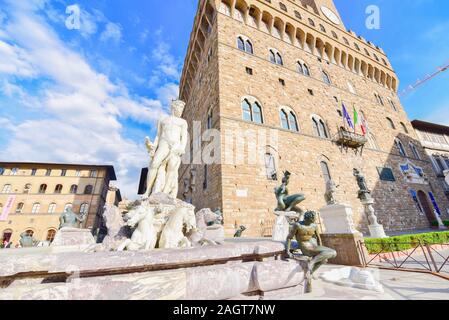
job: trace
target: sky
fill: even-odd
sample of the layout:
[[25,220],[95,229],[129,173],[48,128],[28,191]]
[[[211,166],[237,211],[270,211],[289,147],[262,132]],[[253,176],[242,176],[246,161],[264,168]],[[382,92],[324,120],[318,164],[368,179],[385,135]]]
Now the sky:
[[[125,197],[136,198],[140,169],[147,165],[148,157],[144,145],[145,136],[154,137],[156,121],[167,114],[170,100],[177,97],[179,80],[197,5],[197,0],[0,0],[0,161],[19,161],[106,164],[114,164],[118,178],[117,184]],[[444,0],[334,0],[346,26],[384,49],[400,79],[400,91],[449,61],[449,2]],[[417,118],[449,125],[449,70],[401,100],[411,120]],[[364,24],[368,16],[365,12],[368,5],[377,5],[380,10],[380,29],[368,30]],[[80,13],[79,25],[74,24],[73,14],[78,8]]]

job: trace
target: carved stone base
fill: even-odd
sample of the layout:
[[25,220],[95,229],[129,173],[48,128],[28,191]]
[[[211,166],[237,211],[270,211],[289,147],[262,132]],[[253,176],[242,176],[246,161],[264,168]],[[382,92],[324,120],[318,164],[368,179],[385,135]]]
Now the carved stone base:
[[337,257],[328,262],[332,264],[352,266],[361,266],[366,260],[368,256],[365,246],[361,245],[361,242],[363,242],[363,235],[359,233],[355,233],[353,234],[322,234],[321,237],[324,246],[331,248],[337,251]]
[[55,238],[51,245],[52,247],[59,246],[87,246],[95,244],[95,240],[90,230],[86,229],[68,228],[62,228],[56,233]]
[[387,238],[389,237],[385,234],[384,228],[382,225],[378,224],[376,225],[370,225],[368,226],[371,238]]
[[341,204],[336,204],[334,205],[330,205],[325,207],[320,210],[320,216],[323,221],[325,228],[325,233],[330,234],[353,234],[358,232],[355,228],[353,217],[353,213],[352,209],[349,205]]

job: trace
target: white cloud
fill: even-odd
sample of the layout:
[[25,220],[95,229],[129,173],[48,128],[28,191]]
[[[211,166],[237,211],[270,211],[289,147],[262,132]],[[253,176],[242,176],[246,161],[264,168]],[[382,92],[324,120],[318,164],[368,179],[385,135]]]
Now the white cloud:
[[35,75],[35,72],[33,67],[26,57],[26,52],[16,46],[11,45],[5,42],[0,40],[0,73],[26,77],[31,77]]
[[121,41],[122,35],[122,30],[121,25],[110,22],[108,24],[107,22],[105,29],[102,33],[100,37],[100,40],[105,42],[109,40],[110,40],[115,43],[119,43]]
[[[52,29],[35,11],[45,1],[33,0],[26,5],[21,1],[10,0],[9,5],[10,18],[3,29],[12,42],[0,42],[0,90],[9,97],[18,97],[24,107],[37,105],[43,108],[40,119],[14,119],[14,126],[9,119],[0,118],[0,135],[8,130],[9,141],[0,151],[0,159],[7,161],[34,161],[67,162],[101,164],[114,164],[119,178],[118,184],[125,196],[130,197],[135,196],[141,167],[147,164],[147,155],[142,141],[131,141],[123,136],[123,127],[121,120],[127,118],[143,123],[150,124],[164,115],[163,102],[131,96],[123,83],[114,83],[106,76],[94,70],[81,55],[69,48]],[[29,93],[26,88],[20,86],[20,79],[36,77],[40,84],[36,94]],[[110,26],[108,40],[117,41],[121,39],[121,32],[113,29],[119,25]],[[161,89],[159,96],[165,98],[171,95],[175,90],[176,85],[168,85]]]

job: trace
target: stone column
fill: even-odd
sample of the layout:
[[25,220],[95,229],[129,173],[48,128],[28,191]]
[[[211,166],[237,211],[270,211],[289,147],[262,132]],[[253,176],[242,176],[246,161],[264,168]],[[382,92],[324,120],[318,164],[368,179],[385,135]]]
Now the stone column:
[[368,195],[363,199],[361,201],[364,206],[365,213],[369,222],[369,226],[368,227],[372,238],[388,238],[388,237],[385,233],[384,229],[382,225],[378,223],[378,220],[373,206],[374,204],[374,199],[370,196]]

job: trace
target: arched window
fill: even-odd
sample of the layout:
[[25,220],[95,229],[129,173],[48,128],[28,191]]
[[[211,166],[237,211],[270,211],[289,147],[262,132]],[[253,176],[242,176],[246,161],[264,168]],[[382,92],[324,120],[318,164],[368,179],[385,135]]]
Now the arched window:
[[277,53],[276,54],[276,64],[281,65],[283,65],[283,61],[282,57],[279,52]]
[[24,188],[24,189],[23,193],[26,194],[28,194],[30,191],[32,187],[32,185],[30,184],[26,184]]
[[41,194],[45,194],[47,189],[47,185],[46,184],[42,184],[41,186],[40,184],[39,193]]
[[262,116],[262,110],[260,106],[256,101],[252,106],[252,108],[253,122],[258,123],[263,123]]
[[397,111],[396,105],[394,103],[389,97],[388,99],[389,103],[394,111]]
[[83,203],[80,207],[80,214],[84,215],[88,214],[89,210],[89,204],[87,203]]
[[245,98],[242,102],[242,104],[243,120],[257,123],[262,124],[263,120],[262,109],[260,105],[257,101],[250,102],[249,99]]
[[93,193],[93,187],[92,185],[88,185],[85,187],[84,194],[89,195]]
[[283,129],[299,132],[299,127],[297,121],[297,119],[293,111],[282,109],[281,108],[280,113],[281,125]]
[[280,2],[279,5],[281,9],[282,10],[287,12],[287,8],[286,5]]
[[56,212],[56,205],[57,207],[56,203],[52,203],[49,205],[48,212],[50,214],[52,214]]
[[360,51],[360,48],[358,44],[356,43],[354,43],[354,47],[359,51]]
[[309,17],[308,21],[311,26],[315,27],[315,22],[310,18]]
[[270,180],[277,180],[277,172],[276,167],[275,158],[271,153],[267,152],[265,155],[265,165],[267,178]]
[[310,76],[311,75],[309,67],[305,64],[303,64],[304,75],[306,76]]
[[321,24],[319,26],[321,31],[325,33],[326,33],[326,31],[325,27]]
[[329,169],[327,162],[323,161],[320,162],[322,173],[326,183],[331,180],[331,177]]
[[401,123],[400,123],[403,130],[407,135],[409,132],[406,126],[402,121]]
[[8,194],[11,193],[12,187],[10,184],[5,184],[2,190],[3,195],[4,194]]
[[52,229],[51,229],[49,230],[48,230],[47,234],[46,241],[51,242],[49,243],[53,242],[54,239],[56,234],[56,230]]
[[61,194],[62,192],[63,186],[60,184],[58,184],[55,188],[55,189],[54,193],[57,194]]
[[304,74],[304,72],[303,67],[301,62],[297,62],[297,65],[298,71],[300,74]]
[[319,124],[320,136],[324,138],[328,138],[328,134],[327,131],[326,126],[323,120],[320,120],[318,124]]
[[294,13],[296,18],[300,20],[302,19],[302,18],[301,14],[297,11],[295,9]]
[[421,158],[417,148],[413,143],[411,143],[409,144],[410,148],[411,149],[413,154],[416,159],[421,160]]
[[322,77],[324,82],[329,85],[331,84],[331,81],[329,75],[324,71],[322,71]]
[[396,138],[395,143],[398,149],[400,154],[402,155],[400,156],[407,157],[407,155],[404,147],[402,143],[398,138],[397,140]]
[[11,239],[13,232],[13,230],[9,229],[7,229],[3,231],[2,236],[2,243],[9,243]]
[[21,214],[23,212],[24,204],[25,203],[20,203],[17,205],[16,212],[17,214]]
[[246,40],[245,45],[245,50],[247,53],[252,54],[254,53],[253,48],[253,46],[250,40]]
[[273,50],[269,50],[269,56],[270,62],[277,64],[276,63],[276,55],[274,51]]
[[349,45],[349,40],[348,42],[347,38],[343,37],[343,39],[346,45]]
[[338,37],[336,33],[334,32],[336,31],[333,31],[331,32],[333,37],[336,39],[338,39]]
[[396,129],[393,121],[391,118],[387,117],[386,119],[387,119],[388,124],[391,129]]
[[367,56],[371,56],[370,55],[369,51],[365,48],[364,49],[365,53]]
[[288,117],[289,121],[288,120],[289,124],[290,130],[298,132],[299,130],[299,129],[296,117],[292,111],[290,112]]
[[312,118],[312,122],[314,130],[315,135],[322,138],[329,138],[326,126],[323,120],[322,119],[315,116],[313,117]]
[[70,193],[73,194],[77,194],[78,186],[76,185],[72,185],[70,189]]
[[41,205],[39,204],[41,203],[34,203],[32,208],[32,212],[30,213],[34,214],[38,214],[40,210]]
[[73,208],[73,204],[69,203],[67,204],[66,204],[64,208],[64,212],[66,212],[70,209],[71,211]]
[[239,50],[244,51],[245,51],[245,42],[243,38],[242,37],[238,37],[237,40],[237,45]]
[[287,113],[283,110],[281,110],[280,113],[281,124],[282,128],[288,130],[289,128],[289,123]]

